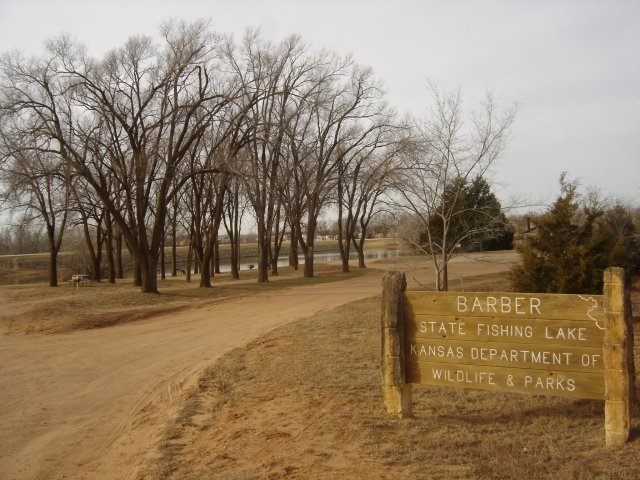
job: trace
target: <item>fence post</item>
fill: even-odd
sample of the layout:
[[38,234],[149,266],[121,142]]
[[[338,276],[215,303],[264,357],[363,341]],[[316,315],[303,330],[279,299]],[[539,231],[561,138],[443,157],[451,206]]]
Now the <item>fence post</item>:
[[635,400],[635,369],[633,355],[633,329],[631,315],[629,288],[624,269],[612,266],[604,271],[604,300],[605,322],[604,350],[603,354],[604,366],[605,394],[605,433],[607,446],[616,446],[624,444],[629,439],[630,429],[630,413]]
[[401,272],[388,272],[383,279],[383,285],[381,323],[382,348],[381,355],[381,369],[383,397],[388,413],[404,417],[410,416],[412,407],[412,395],[411,384],[405,383],[404,340],[404,330],[402,299],[402,294],[406,288],[405,274]]

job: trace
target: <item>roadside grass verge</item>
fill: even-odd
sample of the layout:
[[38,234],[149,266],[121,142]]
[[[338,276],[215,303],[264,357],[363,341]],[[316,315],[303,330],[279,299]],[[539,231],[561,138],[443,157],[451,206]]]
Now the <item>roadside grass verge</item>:
[[[640,422],[637,411],[632,420],[632,439],[623,447],[608,450],[604,445],[604,402],[532,395],[522,395],[438,387],[414,386],[414,418],[400,419],[387,415],[382,401],[379,370],[380,332],[379,328],[380,298],[369,298],[276,329],[261,338],[222,357],[204,372],[196,386],[186,398],[182,411],[168,427],[159,446],[158,459],[140,478],[187,480],[210,478],[231,480],[292,478],[317,479],[351,478],[356,479],[523,479],[628,480],[640,478]],[[504,278],[493,276],[465,281],[466,291],[505,290]],[[636,365],[640,365],[640,348],[635,347]],[[636,338],[640,338],[640,326],[636,320]]]

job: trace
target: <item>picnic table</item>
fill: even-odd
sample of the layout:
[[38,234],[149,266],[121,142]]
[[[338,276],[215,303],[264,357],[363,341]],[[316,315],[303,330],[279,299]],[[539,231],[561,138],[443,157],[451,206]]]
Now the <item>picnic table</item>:
[[78,287],[82,285],[93,284],[93,281],[91,280],[89,275],[85,274],[74,274],[69,282],[71,285],[75,285],[77,289]]

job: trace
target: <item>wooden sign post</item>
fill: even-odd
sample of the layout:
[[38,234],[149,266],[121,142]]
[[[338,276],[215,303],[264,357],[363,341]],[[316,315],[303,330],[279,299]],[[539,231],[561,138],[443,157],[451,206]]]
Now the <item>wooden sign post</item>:
[[411,384],[454,386],[468,388],[605,400],[605,428],[607,445],[620,445],[628,440],[630,425],[630,413],[635,393],[635,375],[633,359],[633,334],[628,290],[623,269],[611,268],[605,272],[604,295],[567,295],[500,293],[407,292],[404,273],[394,272],[386,275],[383,284],[382,317],[382,354],[381,363],[384,400],[389,413],[404,416],[411,415]]
[[633,344],[634,338],[631,317],[631,310],[629,288],[623,269],[619,268],[610,268],[605,271],[604,278],[605,313],[606,323],[604,343],[605,420],[606,443],[608,446],[621,445],[627,441],[630,431],[630,415],[635,399],[635,368],[633,354]]

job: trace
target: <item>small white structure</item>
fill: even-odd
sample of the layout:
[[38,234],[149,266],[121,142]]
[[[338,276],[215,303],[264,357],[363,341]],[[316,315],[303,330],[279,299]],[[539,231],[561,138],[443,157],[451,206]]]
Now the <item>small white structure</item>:
[[85,274],[75,274],[73,275],[72,275],[70,283],[76,286],[77,290],[82,284],[93,283],[90,279],[89,275]]

